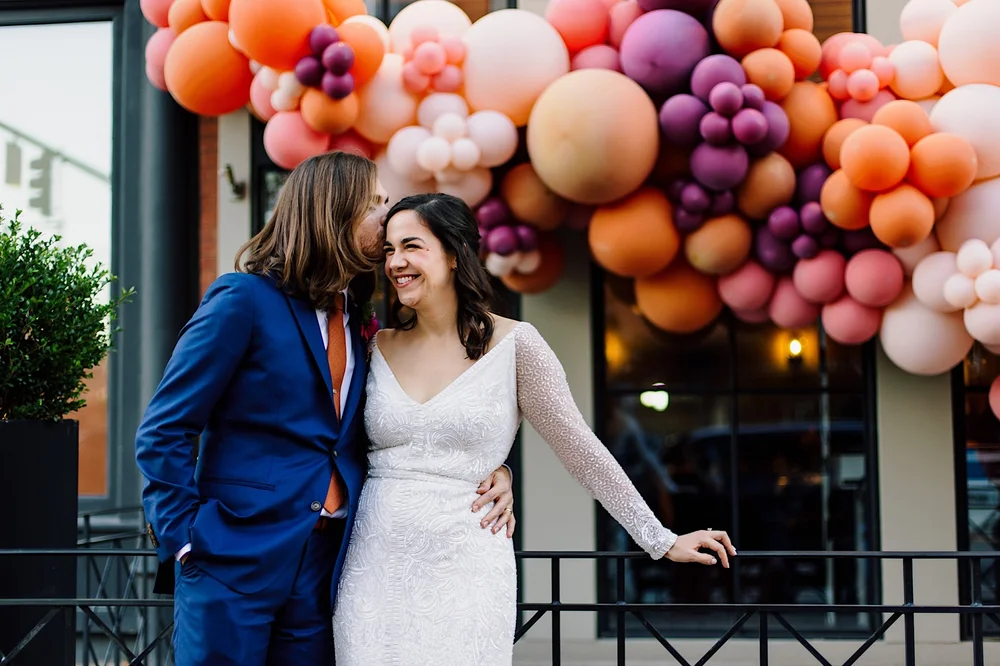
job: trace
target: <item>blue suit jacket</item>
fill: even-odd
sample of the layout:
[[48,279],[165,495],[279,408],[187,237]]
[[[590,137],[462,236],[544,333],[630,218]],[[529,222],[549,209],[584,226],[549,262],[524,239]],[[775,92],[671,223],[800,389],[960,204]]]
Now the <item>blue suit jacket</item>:
[[[135,443],[137,463],[146,480],[142,494],[149,535],[162,563],[155,591],[172,594],[174,554],[190,541],[192,561],[203,571],[240,593],[253,594],[271,583],[283,569],[296,563],[316,522],[335,467],[346,484],[349,507],[345,535],[335,564],[332,595],[340,574],[366,470],[363,418],[367,350],[360,337],[361,315],[355,308],[350,319],[355,365],[342,421],[336,419],[329,367],[315,310],[308,302],[284,294],[270,278],[234,273],[221,276],[208,290],[197,312],[184,329],[138,430]],[[192,439],[202,434],[197,461]]]

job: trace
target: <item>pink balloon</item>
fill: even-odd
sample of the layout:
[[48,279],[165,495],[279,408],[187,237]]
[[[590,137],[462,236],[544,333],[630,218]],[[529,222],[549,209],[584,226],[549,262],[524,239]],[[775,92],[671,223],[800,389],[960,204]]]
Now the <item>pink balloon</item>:
[[831,303],[840,297],[844,290],[844,279],[846,260],[839,252],[832,250],[823,250],[815,258],[800,260],[795,266],[792,279],[796,291],[802,298],[811,303],[820,304]]
[[992,411],[997,418],[1000,418],[1000,377],[997,377],[991,384],[988,399]]
[[464,173],[466,174],[455,182],[439,183],[437,191],[461,198],[466,203],[473,208],[486,199],[490,192],[493,184],[492,173],[488,168],[478,167]]
[[958,274],[955,252],[939,251],[929,254],[918,262],[912,273],[912,289],[915,298],[928,308],[938,312],[947,313],[955,312],[958,308],[951,305],[944,297],[944,283],[952,276]]
[[841,68],[849,74],[869,67],[872,61],[873,55],[867,44],[860,41],[850,41],[841,48],[839,55],[839,63]]
[[163,91],[167,91],[164,75],[164,66],[167,53],[177,36],[171,28],[160,28],[148,40],[145,50],[146,71],[147,77],[153,86]]
[[847,345],[860,345],[871,339],[878,333],[882,319],[882,310],[861,304],[846,294],[838,300],[823,307],[821,317],[823,328],[829,337],[839,343]]
[[266,87],[263,77],[258,73],[252,81],[250,89],[250,103],[255,113],[262,121],[267,122],[278,112],[273,107],[271,103],[271,98],[273,91]]
[[457,66],[452,64],[448,64],[443,68],[441,72],[433,77],[432,82],[432,86],[435,91],[454,93],[460,90],[463,80],[462,70]]
[[903,268],[898,259],[889,252],[877,249],[870,249],[855,254],[847,264],[845,275],[845,285],[850,296],[860,304],[872,308],[882,308],[893,302],[901,292],[904,280]]
[[266,153],[279,167],[291,170],[310,157],[326,152],[329,144],[329,136],[316,132],[309,127],[298,111],[276,113],[266,124],[263,136],[263,141]]
[[719,278],[718,283],[718,290],[721,300],[734,311],[759,311],[765,309],[775,288],[775,278],[757,262],[750,260],[734,272]]
[[874,99],[878,93],[880,88],[880,82],[878,76],[872,71],[868,69],[860,69],[850,74],[847,81],[847,90],[852,99],[861,102],[868,102]]
[[420,73],[429,76],[440,73],[447,63],[447,54],[443,46],[436,42],[422,42],[414,48],[413,61]]
[[844,70],[838,69],[832,72],[828,80],[828,92],[835,100],[844,101],[850,98],[848,87],[849,76]]
[[628,28],[636,19],[644,13],[638,4],[637,0],[624,0],[613,5],[609,12],[609,34],[608,43],[616,49],[620,48],[623,36]]
[[880,333],[881,345],[887,356],[900,368],[913,374],[924,375],[937,375],[947,372],[963,360],[973,345],[973,338],[969,335],[960,313],[945,314],[927,308],[915,296],[909,285],[905,285],[900,297],[884,311]]
[[614,47],[604,44],[588,46],[576,54],[571,61],[571,70],[586,69],[608,69],[613,71],[622,72],[618,52]]
[[410,61],[403,64],[402,77],[402,81],[406,91],[415,94],[419,94],[425,92],[431,83],[431,77],[421,72],[418,65],[414,61]]
[[872,100],[866,102],[862,102],[854,99],[849,99],[842,104],[840,110],[840,115],[841,119],[850,118],[858,118],[870,123],[874,115],[882,106],[896,99],[894,95],[887,90],[880,90]]
[[168,18],[169,10],[174,0],[140,0],[140,8],[143,15],[151,24],[159,28],[165,28],[169,26]]
[[964,324],[968,332],[975,339],[989,346],[1000,345],[1000,305],[990,304],[981,301],[964,311]]
[[739,320],[749,324],[758,324],[766,322],[769,320],[769,314],[767,308],[763,308],[759,310],[733,310],[733,313]]
[[474,113],[468,117],[466,123],[468,136],[480,149],[480,166],[492,168],[503,165],[513,157],[517,149],[518,143],[518,132],[512,120],[498,111],[486,110]]
[[783,277],[778,282],[769,306],[769,315],[772,321],[781,328],[790,329],[804,328],[812,324],[820,314],[820,307],[805,300],[797,291],[791,277]]
[[328,147],[328,151],[338,151],[352,153],[370,159],[374,156],[374,148],[372,144],[352,130],[350,130],[342,134],[331,136]]

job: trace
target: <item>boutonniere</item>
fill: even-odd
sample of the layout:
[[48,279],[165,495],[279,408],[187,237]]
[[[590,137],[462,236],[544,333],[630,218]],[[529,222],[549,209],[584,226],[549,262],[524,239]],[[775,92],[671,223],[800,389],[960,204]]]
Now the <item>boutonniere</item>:
[[375,312],[374,304],[370,302],[364,307],[362,315],[361,337],[366,344],[370,342],[380,328]]

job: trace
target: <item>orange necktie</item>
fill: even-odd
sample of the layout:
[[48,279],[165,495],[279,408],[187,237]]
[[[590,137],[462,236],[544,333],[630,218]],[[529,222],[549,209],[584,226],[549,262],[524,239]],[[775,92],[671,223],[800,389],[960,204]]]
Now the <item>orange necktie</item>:
[[[339,424],[341,404],[340,393],[346,369],[346,345],[344,321],[344,294],[337,294],[335,304],[335,311],[328,313],[328,334],[327,357],[330,370],[333,389],[333,401]],[[343,497],[342,484],[336,468],[333,473],[323,508],[332,515],[343,503]]]

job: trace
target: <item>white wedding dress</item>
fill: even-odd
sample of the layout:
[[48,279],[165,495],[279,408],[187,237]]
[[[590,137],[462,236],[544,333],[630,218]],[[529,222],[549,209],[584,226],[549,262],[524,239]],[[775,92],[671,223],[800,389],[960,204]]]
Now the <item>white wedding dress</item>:
[[522,413],[552,448],[570,473],[587,489],[653,558],[662,557],[677,537],[657,520],[617,462],[590,430],[573,401],[561,363],[533,326],[521,322],[462,375],[429,401],[418,404],[403,391],[374,341],[364,423],[371,442],[369,475],[365,483],[339,589],[334,616],[336,666],[511,666],[516,606],[516,573],[512,539],[479,526],[490,506],[475,514],[471,510],[479,484],[504,462],[513,444]]

